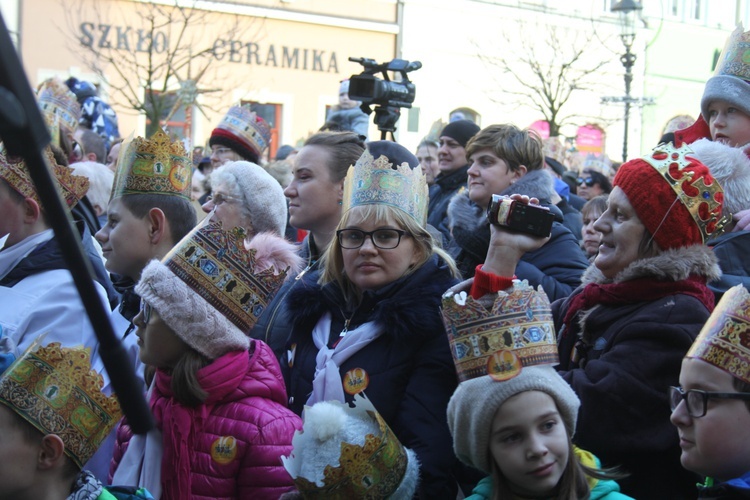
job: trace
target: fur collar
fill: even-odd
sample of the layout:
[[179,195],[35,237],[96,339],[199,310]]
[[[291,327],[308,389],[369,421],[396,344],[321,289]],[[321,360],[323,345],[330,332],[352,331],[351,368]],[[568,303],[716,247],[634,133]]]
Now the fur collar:
[[743,149],[731,147],[721,143],[714,142],[708,139],[701,139],[689,145],[694,152],[693,156],[699,160],[708,167],[711,174],[724,189],[724,200],[723,213],[730,216],[742,210],[750,208],[750,159]]
[[303,258],[298,255],[297,246],[273,233],[265,232],[254,236],[247,246],[248,248],[256,251],[255,257],[256,261],[256,272],[260,272],[269,268],[273,268],[274,272],[287,271],[287,276],[295,276],[300,272],[303,262]]
[[[373,294],[366,294],[360,307],[371,309],[365,320],[381,322],[385,327],[385,335],[404,341],[420,341],[440,335],[446,335],[439,310],[442,293],[457,282],[451,275],[446,264],[434,257],[417,271],[408,277],[393,290],[380,296],[377,292]],[[337,286],[332,283],[323,287],[319,285],[294,287],[288,297],[289,313],[295,328],[304,331],[311,330],[319,318],[327,311],[337,312],[343,303]]]
[[[538,198],[542,204],[553,210],[558,221],[563,220],[560,212],[553,206],[549,207],[554,191],[554,181],[548,172],[544,169],[531,171],[519,179],[500,194],[504,195],[519,194]],[[450,227],[460,227],[472,232],[487,223],[485,211],[469,199],[468,189],[462,188],[451,200],[448,207],[448,214]]]
[[654,257],[638,260],[632,263],[622,271],[612,280],[606,279],[599,269],[593,264],[586,270],[582,277],[582,285],[593,283],[599,284],[624,282],[639,278],[652,277],[659,280],[680,281],[686,279],[691,275],[704,276],[709,282],[717,279],[722,275],[718,264],[718,260],[711,249],[704,245],[693,245],[688,247],[667,250]]

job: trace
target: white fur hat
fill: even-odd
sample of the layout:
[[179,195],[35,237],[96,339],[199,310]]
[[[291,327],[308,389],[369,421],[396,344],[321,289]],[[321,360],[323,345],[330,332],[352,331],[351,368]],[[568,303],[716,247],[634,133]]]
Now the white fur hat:
[[245,161],[227,162],[211,174],[211,186],[217,186],[224,183],[231,189],[235,188],[242,199],[242,206],[245,213],[249,218],[256,233],[273,232],[283,236],[286,227],[287,217],[287,203],[281,185],[265,170],[256,164]]
[[688,145],[694,152],[693,156],[708,167],[711,174],[719,183],[724,191],[723,213],[730,216],[742,210],[750,208],[750,159],[742,149],[733,147],[706,139],[701,139]]
[[554,399],[570,438],[574,434],[580,401],[570,386],[550,365],[522,367],[521,373],[513,378],[503,381],[497,381],[486,375],[460,383],[449,403],[447,411],[448,424],[453,437],[454,449],[458,458],[463,462],[487,473],[491,473],[491,463],[489,455],[489,443],[493,418],[500,406],[511,397],[524,391],[540,391],[548,394]]
[[[417,487],[419,478],[419,462],[414,452],[403,447],[371,403],[360,393],[354,397],[355,408],[336,401],[324,401],[305,408],[303,432],[296,431],[292,443],[294,452],[288,457],[282,457],[283,464],[302,494],[313,492],[318,496],[323,495],[327,498],[361,498],[412,499]],[[364,449],[366,439],[377,440],[377,444],[372,443]]]

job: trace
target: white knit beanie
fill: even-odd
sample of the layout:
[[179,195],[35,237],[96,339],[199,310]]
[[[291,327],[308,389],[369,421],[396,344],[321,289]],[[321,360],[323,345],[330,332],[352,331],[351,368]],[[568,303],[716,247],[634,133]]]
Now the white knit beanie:
[[214,360],[231,351],[244,350],[249,349],[249,339],[241,330],[224,315],[192,289],[161,262],[153,259],[143,271],[135,290],[140,297],[157,310],[160,316],[178,337],[194,349],[210,359]]
[[263,168],[253,163],[245,161],[227,162],[211,174],[211,186],[216,186],[222,182],[226,182],[228,173],[234,179],[243,199],[244,208],[250,215],[251,222],[255,233],[272,232],[283,236],[286,227],[287,217],[287,203],[281,185]]
[[694,151],[691,155],[707,166],[711,174],[724,190],[723,211],[725,215],[733,215],[740,211],[750,208],[750,159],[742,149],[706,139],[701,139],[688,145]]
[[729,75],[718,75],[709,79],[706,83],[701,101],[701,113],[707,124],[710,120],[709,111],[709,107],[711,103],[717,100],[725,101],[740,110],[750,117],[750,83],[738,77]]
[[551,365],[538,365],[522,368],[520,374],[506,381],[497,381],[486,375],[460,383],[449,402],[447,412],[448,423],[453,439],[454,449],[458,458],[463,462],[487,473],[491,473],[491,458],[489,454],[489,446],[492,423],[496,412],[505,401],[516,394],[528,391],[539,391],[549,394],[555,401],[569,436],[574,435],[580,400],[570,386],[554,369]]

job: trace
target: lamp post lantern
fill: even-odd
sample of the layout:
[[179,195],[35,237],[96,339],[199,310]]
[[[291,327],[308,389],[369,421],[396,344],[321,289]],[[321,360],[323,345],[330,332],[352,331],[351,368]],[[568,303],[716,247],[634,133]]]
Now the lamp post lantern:
[[636,55],[630,52],[636,35],[635,26],[635,20],[637,11],[642,10],[642,5],[638,2],[631,0],[619,0],[611,7],[611,11],[619,14],[621,32],[620,37],[625,48],[625,53],[619,58],[625,69],[624,79],[625,85],[624,114],[624,130],[622,160],[623,162],[627,161],[629,122],[631,103],[631,85],[633,77],[632,70],[636,60]]

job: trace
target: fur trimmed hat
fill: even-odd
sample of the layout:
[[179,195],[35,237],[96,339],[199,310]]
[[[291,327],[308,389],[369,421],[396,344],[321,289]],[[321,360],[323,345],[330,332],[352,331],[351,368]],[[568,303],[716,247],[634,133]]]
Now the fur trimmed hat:
[[220,123],[212,132],[209,142],[209,146],[222,145],[233,150],[244,159],[257,164],[260,158],[271,142],[271,129],[267,122],[250,109],[250,105],[232,106]]
[[750,83],[734,76],[726,75],[719,75],[709,79],[706,83],[701,101],[701,114],[706,122],[709,122],[709,108],[712,102],[719,100],[727,102],[750,117]]
[[701,139],[689,145],[693,152],[693,156],[707,166],[713,177],[717,180],[724,190],[723,213],[729,216],[750,208],[750,159],[742,149],[706,139]]
[[264,169],[256,164],[244,161],[237,161],[224,164],[211,173],[211,185],[215,187],[223,184],[232,189],[236,185],[237,193],[242,197],[242,207],[245,214],[249,219],[255,232],[273,232],[283,236],[286,227],[287,217],[287,202],[280,184]]
[[491,462],[489,454],[489,444],[493,419],[500,406],[511,397],[526,391],[540,391],[550,395],[554,399],[570,438],[574,435],[580,400],[570,386],[555,370],[551,365],[524,366],[516,377],[503,381],[496,381],[489,374],[460,383],[448,404],[447,413],[448,426],[453,437],[454,449],[458,458],[463,462],[487,473],[491,473]]
[[439,134],[439,137],[447,136],[458,142],[461,146],[465,148],[469,140],[480,131],[480,127],[475,123],[469,120],[457,120],[446,125]]
[[419,462],[415,453],[401,444],[369,400],[360,393],[354,397],[354,407],[335,401],[323,401],[305,409],[303,415],[304,422],[302,432],[296,431],[292,442],[293,450],[289,457],[282,457],[282,462],[303,497],[340,499],[361,498],[412,499],[419,481]]
[[612,186],[622,189],[636,213],[660,248],[664,250],[704,243],[721,228],[723,193],[722,187],[714,179],[706,166],[693,156],[691,149],[684,145],[676,149],[671,143],[657,146],[649,155],[626,162],[619,168]]

